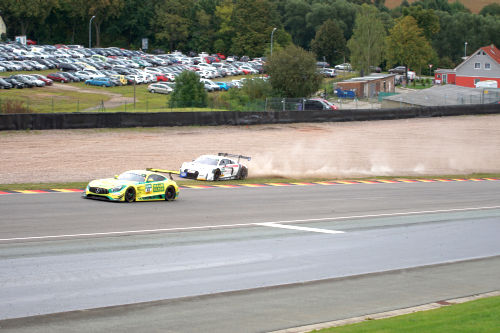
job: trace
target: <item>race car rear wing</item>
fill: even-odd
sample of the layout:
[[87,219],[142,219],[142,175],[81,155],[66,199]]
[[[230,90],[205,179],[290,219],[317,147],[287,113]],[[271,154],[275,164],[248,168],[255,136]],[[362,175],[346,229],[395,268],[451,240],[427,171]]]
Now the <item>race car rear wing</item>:
[[233,154],[225,153],[218,153],[218,156],[220,156],[236,158],[238,159],[238,164],[240,160],[241,159],[245,159],[249,161],[251,160],[251,157],[247,157],[247,156]]
[[172,174],[180,174],[180,171],[168,170],[160,169],[150,168],[146,168],[147,171],[159,172],[160,173],[165,173],[169,174],[169,178],[173,181]]

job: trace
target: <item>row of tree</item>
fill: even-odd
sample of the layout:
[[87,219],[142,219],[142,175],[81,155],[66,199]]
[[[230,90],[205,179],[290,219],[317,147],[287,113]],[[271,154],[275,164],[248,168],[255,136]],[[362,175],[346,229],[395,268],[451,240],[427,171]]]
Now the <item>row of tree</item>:
[[[459,62],[464,53],[464,43],[468,42],[470,51],[489,44],[500,45],[500,5],[494,3],[485,7],[479,14],[473,14],[459,2],[449,4],[447,0],[419,0],[410,4],[405,0],[401,6],[389,11],[384,5],[385,0],[107,0],[1,0],[0,10],[8,28],[7,37],[12,39],[15,35],[25,35],[41,43],[87,44],[91,16],[96,16],[92,21],[95,46],[116,46],[136,49],[140,47],[142,38],[149,38],[149,49],[193,51],[217,52],[255,57],[269,53],[271,32],[276,28],[273,38],[274,48],[283,47],[291,43],[314,52],[319,60],[325,60],[333,64],[351,60],[357,68],[368,70],[371,65],[390,65],[404,59],[418,58],[417,63],[410,65],[418,69],[430,63],[447,68]],[[394,48],[408,36],[412,36],[415,53],[397,54]]]

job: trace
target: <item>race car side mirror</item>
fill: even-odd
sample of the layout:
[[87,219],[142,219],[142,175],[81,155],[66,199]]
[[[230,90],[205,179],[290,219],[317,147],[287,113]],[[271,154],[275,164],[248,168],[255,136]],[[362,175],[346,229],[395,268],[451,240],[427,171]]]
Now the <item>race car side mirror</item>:
[[117,179],[118,179],[118,175],[115,175],[114,178]]

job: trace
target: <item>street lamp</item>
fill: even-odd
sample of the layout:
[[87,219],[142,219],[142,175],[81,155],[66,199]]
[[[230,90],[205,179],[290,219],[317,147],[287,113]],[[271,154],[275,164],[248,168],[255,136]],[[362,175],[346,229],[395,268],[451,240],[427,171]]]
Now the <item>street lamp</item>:
[[466,54],[468,53],[466,53],[467,45],[469,43],[465,42],[465,48],[464,53],[464,57],[468,57],[467,56]]
[[271,45],[270,54],[272,57],[273,45],[273,36],[274,32],[278,29],[277,28],[273,28],[271,35]]
[[97,16],[93,15],[95,16],[92,16],[89,22],[89,48],[91,48],[91,26],[92,20]]

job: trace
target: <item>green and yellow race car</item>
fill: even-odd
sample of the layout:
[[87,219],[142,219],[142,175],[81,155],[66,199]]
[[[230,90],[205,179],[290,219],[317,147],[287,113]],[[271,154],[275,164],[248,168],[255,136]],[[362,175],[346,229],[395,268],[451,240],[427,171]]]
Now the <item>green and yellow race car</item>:
[[123,201],[127,202],[142,201],[156,201],[163,200],[170,201],[176,199],[179,194],[179,188],[176,182],[160,173],[179,173],[178,171],[174,171],[155,169],[148,169],[146,170],[135,170],[127,171],[113,178],[94,180],[88,184],[83,195],[84,198],[105,200],[110,201]]

